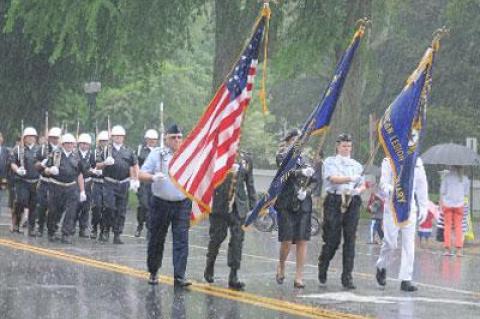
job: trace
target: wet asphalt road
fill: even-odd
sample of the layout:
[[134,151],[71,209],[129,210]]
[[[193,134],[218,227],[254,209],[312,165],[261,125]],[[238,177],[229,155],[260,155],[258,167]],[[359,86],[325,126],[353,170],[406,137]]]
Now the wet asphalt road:
[[[36,239],[8,232],[9,218],[3,206],[0,215],[0,318],[293,318],[308,317],[331,318],[362,316],[377,318],[480,318],[480,245],[479,240],[466,244],[465,257],[443,257],[440,243],[430,242],[427,248],[417,249],[414,278],[419,286],[419,292],[406,293],[399,291],[398,266],[386,273],[389,278],[386,289],[380,291],[374,280],[375,263],[380,246],[366,244],[368,233],[368,221],[363,221],[359,228],[354,279],[358,289],[347,293],[340,285],[341,249],[332,262],[326,287],[318,286],[316,265],[321,243],[320,237],[313,237],[309,247],[305,276],[306,290],[293,289],[294,263],[290,257],[285,283],[279,287],[274,278],[279,245],[275,234],[252,231],[247,233],[240,276],[247,286],[246,292],[230,294],[226,289],[229,270],[226,265],[226,242],[217,261],[215,272],[216,282],[212,287],[202,282],[208,236],[208,223],[203,223],[190,230],[190,252],[187,271],[194,284],[188,291],[175,289],[171,284],[171,236],[168,237],[164,260],[162,283],[156,287],[150,287],[146,280],[146,239],[132,237],[136,225],[133,211],[129,211],[124,236],[125,245],[102,244],[92,240],[75,238],[73,246],[47,242],[46,238]],[[399,250],[395,258],[399,262]]]

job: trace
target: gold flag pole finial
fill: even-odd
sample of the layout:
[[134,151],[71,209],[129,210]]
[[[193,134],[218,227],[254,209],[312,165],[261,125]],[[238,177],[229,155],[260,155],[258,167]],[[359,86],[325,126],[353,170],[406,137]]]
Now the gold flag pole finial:
[[363,37],[365,30],[367,26],[371,26],[372,22],[371,21],[368,17],[364,17],[358,20],[357,19],[356,26],[357,31],[355,35],[356,36],[358,36]]
[[434,51],[436,51],[439,49],[440,45],[440,40],[445,36],[450,34],[450,30],[444,26],[434,31],[432,35],[433,37],[432,43],[431,46]]

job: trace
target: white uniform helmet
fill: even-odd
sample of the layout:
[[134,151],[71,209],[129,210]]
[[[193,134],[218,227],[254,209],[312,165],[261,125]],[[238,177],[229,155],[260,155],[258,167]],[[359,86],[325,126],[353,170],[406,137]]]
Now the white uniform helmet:
[[23,137],[28,136],[38,136],[36,129],[32,127],[26,127],[23,132]]
[[81,133],[78,139],[78,143],[81,143],[92,144],[92,140],[90,135],[86,133],[83,133],[82,135]]
[[61,139],[62,144],[65,143],[76,143],[76,139],[75,138],[72,134],[68,133],[66,134],[64,134]]
[[125,130],[122,126],[118,125],[117,125],[113,127],[111,133],[112,136],[124,136],[126,135],[126,131]]
[[158,139],[159,137],[158,133],[157,131],[153,129],[150,129],[146,131],[144,137],[146,139]]
[[55,137],[60,138],[62,133],[62,132],[61,128],[57,127],[53,127],[49,130],[48,135],[48,137]]
[[99,141],[108,141],[109,139],[108,132],[106,131],[101,131],[98,135],[98,137],[97,137]]

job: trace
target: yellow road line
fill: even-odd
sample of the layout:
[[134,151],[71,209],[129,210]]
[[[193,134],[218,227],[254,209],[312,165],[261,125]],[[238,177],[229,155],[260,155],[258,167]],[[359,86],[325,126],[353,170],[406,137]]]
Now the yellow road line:
[[[221,298],[240,302],[268,309],[299,316],[310,318],[316,318],[331,319],[335,318],[354,319],[363,319],[368,317],[343,313],[331,310],[323,309],[310,305],[302,304],[258,295],[250,293],[237,291],[201,283],[194,282],[189,290]],[[43,248],[15,241],[4,239],[0,239],[0,246],[7,247],[16,250],[21,250],[78,264],[80,264],[108,271],[143,279],[147,279],[149,274],[145,271],[114,263],[101,261],[66,253],[56,250]],[[173,285],[173,278],[166,276],[159,276],[159,281],[164,284]]]

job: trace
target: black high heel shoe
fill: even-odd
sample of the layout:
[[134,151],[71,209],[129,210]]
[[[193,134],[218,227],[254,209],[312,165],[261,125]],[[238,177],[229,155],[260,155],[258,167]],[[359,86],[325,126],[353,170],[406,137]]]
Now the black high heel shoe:
[[295,280],[294,281],[294,288],[299,289],[303,289],[305,288],[305,284],[298,282]]
[[281,276],[281,275],[277,273],[276,276],[276,280],[277,284],[281,285],[282,284],[283,284],[285,277],[286,276]]

